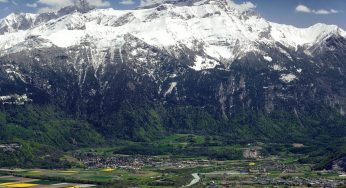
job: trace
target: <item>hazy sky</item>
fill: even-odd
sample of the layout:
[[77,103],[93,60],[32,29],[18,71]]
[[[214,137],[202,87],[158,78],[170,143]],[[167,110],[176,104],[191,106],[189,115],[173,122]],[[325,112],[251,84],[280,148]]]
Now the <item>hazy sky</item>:
[[[294,25],[300,27],[305,27],[321,22],[321,23],[334,24],[346,29],[346,0],[233,0],[237,3],[246,3],[266,19],[274,22]],[[33,13],[54,10],[70,4],[73,0],[0,0],[0,17],[3,17],[13,12],[29,12]],[[92,4],[100,8],[107,8],[111,7],[117,9],[133,9],[141,4],[149,3],[153,1],[161,1],[159,0],[87,0]]]

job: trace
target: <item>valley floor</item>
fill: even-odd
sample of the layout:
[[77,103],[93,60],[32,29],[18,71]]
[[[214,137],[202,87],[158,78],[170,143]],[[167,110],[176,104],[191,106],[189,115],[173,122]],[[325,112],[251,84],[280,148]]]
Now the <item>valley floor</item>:
[[[0,187],[31,187],[35,188],[44,187],[89,187],[93,186],[102,187],[265,187],[274,185],[280,187],[290,186],[291,187],[338,187],[346,184],[346,177],[341,172],[331,171],[315,171],[311,170],[311,165],[297,163],[293,157],[282,158],[278,157],[271,157],[249,160],[228,160],[224,161],[214,160],[209,160],[198,158],[173,158],[166,156],[145,156],[149,160],[143,161],[144,156],[134,156],[114,155],[110,158],[126,161],[133,161],[133,166],[116,166],[104,168],[98,168],[91,166],[84,168],[57,170],[33,169],[1,169]],[[101,157],[94,158],[101,163],[107,160]],[[91,158],[87,159],[80,159],[82,162]],[[108,161],[108,165],[113,165]],[[144,163],[139,165],[135,163]]]
[[[34,168],[37,166],[25,168],[0,168],[0,188],[17,187],[31,187],[35,188],[46,187],[126,187],[157,188],[180,187],[270,187],[341,187],[346,185],[346,175],[341,168],[331,168],[331,170],[316,170],[316,161],[308,160],[311,155],[309,152],[301,152],[306,150],[316,151],[315,149],[301,143],[287,144],[254,142],[250,143],[245,142],[237,144],[228,143],[226,139],[190,134],[175,134],[153,142],[140,142],[120,141],[112,146],[95,148],[82,148],[65,152],[58,158],[70,166]],[[18,149],[17,145],[8,143],[5,147],[13,153]],[[322,156],[317,152],[318,157]]]

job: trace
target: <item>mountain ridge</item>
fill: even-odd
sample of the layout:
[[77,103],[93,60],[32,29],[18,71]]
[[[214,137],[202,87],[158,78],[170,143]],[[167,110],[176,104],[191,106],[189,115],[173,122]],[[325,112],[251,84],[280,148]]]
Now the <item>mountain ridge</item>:
[[[103,85],[110,80],[102,80],[106,73],[106,67],[118,64],[123,64],[140,77],[146,76],[157,85],[155,91],[166,98],[173,94],[181,85],[175,80],[189,71],[202,72],[215,69],[225,71],[230,71],[231,67],[242,62],[245,66],[262,67],[268,67],[272,74],[278,74],[276,79],[283,84],[289,85],[299,80],[301,75],[319,68],[323,62],[316,57],[320,54],[334,51],[338,49],[329,46],[328,41],[337,42],[342,48],[345,32],[337,26],[321,24],[301,29],[286,25],[282,25],[269,22],[255,14],[249,14],[241,9],[234,8],[224,0],[216,1],[205,0],[201,1],[192,1],[188,6],[176,1],[172,4],[162,4],[143,9],[122,11],[110,9],[95,9],[84,12],[72,7],[63,8],[55,13],[45,13],[36,15],[28,14],[14,14],[0,21],[3,25],[4,21],[12,20],[16,24],[17,15],[20,19],[29,18],[33,26],[25,30],[10,29],[8,33],[0,34],[0,54],[10,60],[24,51],[33,59],[33,63],[44,63],[46,58],[51,59],[47,67],[56,64],[50,56],[37,55],[36,51],[51,51],[66,62],[58,66],[71,67],[77,73],[78,81],[77,85],[81,88],[85,85],[87,71],[94,71],[94,77],[99,85]],[[22,75],[18,70],[6,69],[6,71],[17,75]],[[54,14],[46,19],[38,19],[36,18]],[[315,67],[309,71],[303,67]],[[91,92],[100,90],[97,88],[93,88]],[[309,65],[302,62],[314,63],[314,65]],[[170,66],[170,71],[163,70]],[[13,25],[19,28],[22,24]],[[172,83],[165,83],[171,79]],[[266,111],[271,111],[268,106]],[[167,57],[164,61],[161,57]],[[229,90],[227,94],[233,94]],[[62,12],[62,16],[57,16]],[[37,24],[35,20],[40,20]],[[20,76],[22,81],[24,76]]]
[[[120,46],[126,33],[130,33],[149,44],[169,51],[169,48],[178,48],[182,45],[192,50],[198,48],[196,45],[201,45],[205,54],[210,57],[197,57],[196,61],[201,58],[211,62],[211,66],[204,65],[205,68],[213,68],[222,61],[232,62],[247,53],[255,52],[264,53],[258,48],[257,43],[274,46],[277,42],[288,48],[305,47],[309,55],[308,48],[332,35],[346,36],[346,32],[337,26],[321,24],[302,29],[291,26],[272,23],[256,15],[244,16],[243,12],[229,6],[222,7],[210,1],[193,1],[192,5],[186,6],[171,4],[161,4],[151,8],[121,11],[109,9],[104,10],[96,9],[83,13],[76,10],[68,12],[59,17],[59,11],[55,13],[31,14],[13,14],[0,21],[0,32],[2,29],[0,51],[8,49],[32,36],[40,37],[57,46],[63,48],[81,44],[86,41],[94,43],[99,49]],[[36,18],[48,16],[50,21],[44,22]],[[204,70],[195,63],[195,69]],[[228,1],[216,1],[224,4]],[[175,55],[174,49],[170,54]],[[200,44],[193,44],[196,40]],[[9,32],[5,34],[6,27]],[[195,2],[201,2],[197,6]],[[26,25],[32,22],[32,26]],[[118,33],[115,37],[112,33]],[[171,1],[176,3],[182,1]],[[176,30],[170,26],[177,27]],[[51,18],[52,14],[56,16]],[[23,30],[19,28],[28,28]]]

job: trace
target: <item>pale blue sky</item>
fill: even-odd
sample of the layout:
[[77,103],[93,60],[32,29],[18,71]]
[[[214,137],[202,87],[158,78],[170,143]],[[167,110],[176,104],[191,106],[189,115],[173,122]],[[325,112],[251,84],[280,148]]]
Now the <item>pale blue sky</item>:
[[[256,6],[255,11],[267,19],[274,22],[294,25],[300,27],[306,27],[318,23],[336,24],[346,30],[346,0],[246,0],[252,3]],[[0,0],[0,17],[3,17],[13,12],[29,12],[34,13],[39,11],[43,11],[47,9],[54,9],[74,0]],[[87,0],[100,7],[112,7],[116,9],[132,9],[136,7],[140,4],[140,1],[153,1],[151,0]],[[244,3],[245,0],[233,0],[237,3]]]

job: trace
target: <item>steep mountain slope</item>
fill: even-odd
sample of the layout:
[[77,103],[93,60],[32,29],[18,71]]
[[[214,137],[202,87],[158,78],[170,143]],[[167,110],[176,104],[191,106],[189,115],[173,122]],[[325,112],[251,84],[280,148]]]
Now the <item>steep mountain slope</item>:
[[[226,0],[204,0],[202,1],[171,1],[134,10],[122,11],[110,9],[103,10],[97,9],[93,10],[77,7],[67,7],[55,13],[36,14],[13,14],[0,21],[0,101],[4,106],[29,104],[38,105],[52,105],[70,113],[75,117],[86,119],[95,126],[98,131],[111,139],[115,136],[137,140],[149,139],[171,132],[187,131],[214,132],[241,137],[234,132],[247,132],[248,139],[258,136],[261,140],[271,138],[297,140],[305,134],[316,136],[322,125],[326,124],[324,130],[329,128],[333,118],[338,119],[345,115],[346,103],[346,65],[346,32],[336,26],[319,24],[304,29],[269,22],[251,11],[235,7]],[[260,114],[273,121],[269,128],[261,120]],[[309,128],[314,126],[320,127],[312,132]],[[239,119],[240,114],[245,114],[244,121]],[[345,131],[339,123],[340,129],[340,133]],[[245,126],[250,124],[257,128],[252,128]],[[315,116],[316,122],[310,121]],[[292,127],[286,126],[289,121]]]

